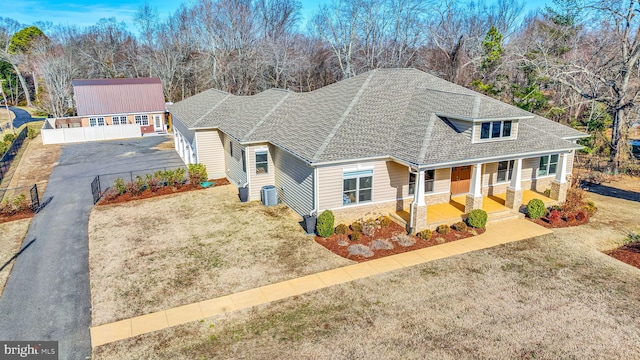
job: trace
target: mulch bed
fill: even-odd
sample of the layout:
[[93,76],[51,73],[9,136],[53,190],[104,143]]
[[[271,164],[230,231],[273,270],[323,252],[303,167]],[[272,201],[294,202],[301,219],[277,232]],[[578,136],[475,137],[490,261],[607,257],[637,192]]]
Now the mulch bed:
[[579,220],[568,221],[564,219],[559,220],[554,222],[549,221],[549,219],[545,217],[537,219],[532,219],[526,216],[526,219],[546,228],[561,228],[577,226],[585,224],[589,222],[589,217]]
[[[97,205],[105,205],[123,203],[131,201],[151,198],[171,194],[203,189],[202,187],[191,184],[186,184],[178,188],[172,189],[171,187],[167,186],[160,187],[157,191],[153,192],[150,190],[144,190],[140,195],[134,196],[128,192],[121,195],[116,194],[112,195],[106,194],[98,201]],[[210,182],[215,182],[215,186],[223,186],[231,183],[225,178],[218,179],[208,180]]]
[[626,263],[640,269],[640,243],[634,243],[632,244],[626,245],[612,251],[606,252],[606,254],[616,259]]
[[[359,240],[355,242],[351,241],[349,237],[351,230],[346,234],[342,235],[334,234],[330,237],[324,238],[317,236],[315,238],[316,242],[336,254],[347,259],[358,262],[362,262],[397,254],[424,248],[475,236],[484,233],[486,229],[474,229],[470,228],[465,232],[461,232],[451,229],[448,235],[443,235],[434,231],[431,239],[426,241],[414,236],[410,237],[415,240],[415,244],[406,247],[390,240],[394,235],[401,234],[406,234],[406,229],[397,223],[391,222],[390,226],[378,228],[372,237],[368,237],[362,234]],[[385,249],[373,250],[373,256],[367,257],[360,255],[350,255],[348,249],[349,245],[360,244],[367,246],[374,240],[388,240],[394,245],[393,249]]]
[[0,214],[0,223],[2,223],[14,221],[22,219],[34,217],[35,213],[29,209],[27,209],[20,212],[18,212],[9,216],[8,216],[4,214]]

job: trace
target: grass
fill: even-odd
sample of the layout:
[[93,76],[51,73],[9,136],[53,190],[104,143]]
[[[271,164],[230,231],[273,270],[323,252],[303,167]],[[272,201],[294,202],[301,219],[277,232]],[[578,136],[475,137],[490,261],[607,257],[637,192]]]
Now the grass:
[[232,186],[222,186],[208,189],[116,205],[94,207],[90,215],[89,230],[90,271],[92,304],[92,322],[94,326],[113,321],[212,298],[353,263],[331,253],[314,242],[313,237],[307,236],[299,225],[297,216],[285,206],[265,207],[258,202],[240,203],[237,197],[237,189]]
[[443,259],[410,268],[370,277],[269,304],[147,334],[96,348],[93,355],[95,359],[156,357],[182,359],[207,358],[250,358],[273,359],[299,358],[336,359],[368,358],[375,359],[398,358],[418,359],[427,358],[449,359],[470,358],[640,358],[640,315],[636,310],[640,304],[640,271],[605,255],[600,251],[614,248],[624,243],[627,231],[638,231],[637,215],[640,211],[640,203],[591,194],[599,209],[588,225],[555,230],[554,234]]
[[[30,224],[30,219],[19,220],[0,224],[0,268],[19,251]],[[13,263],[13,261],[0,272],[0,296],[1,296],[9,276]]]

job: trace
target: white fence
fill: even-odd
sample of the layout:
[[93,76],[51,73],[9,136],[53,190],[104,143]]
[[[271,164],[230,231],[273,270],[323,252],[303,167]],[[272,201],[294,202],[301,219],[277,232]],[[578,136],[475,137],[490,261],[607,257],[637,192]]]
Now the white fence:
[[55,144],[79,142],[105,140],[142,137],[141,128],[139,124],[112,125],[106,126],[82,127],[60,128],[55,128],[55,119],[50,118],[46,120],[41,131],[43,144]]

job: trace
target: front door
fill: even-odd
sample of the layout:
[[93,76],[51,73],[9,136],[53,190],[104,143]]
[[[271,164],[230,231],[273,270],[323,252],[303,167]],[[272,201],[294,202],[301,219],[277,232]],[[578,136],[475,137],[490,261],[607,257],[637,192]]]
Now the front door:
[[456,167],[452,168],[451,181],[451,194],[455,195],[469,192],[471,175],[471,166],[464,166],[462,167]]
[[154,121],[154,127],[155,131],[162,131],[164,130],[163,126],[162,117],[161,115],[153,115]]

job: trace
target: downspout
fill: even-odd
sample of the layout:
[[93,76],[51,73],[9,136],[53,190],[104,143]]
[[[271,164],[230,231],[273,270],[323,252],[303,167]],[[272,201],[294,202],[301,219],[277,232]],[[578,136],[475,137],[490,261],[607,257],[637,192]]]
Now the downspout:
[[[250,165],[248,157],[248,149],[245,149],[244,154],[245,167],[246,171],[245,173],[246,177],[246,182],[241,186],[243,187],[247,187],[249,184],[249,175],[251,171],[250,170]],[[250,190],[249,188],[249,192],[250,194]]]
[[319,193],[318,174],[319,172],[317,167],[314,167],[314,182],[313,180],[314,186],[314,209],[312,209],[309,215],[312,216],[316,215],[317,216],[319,209]]

